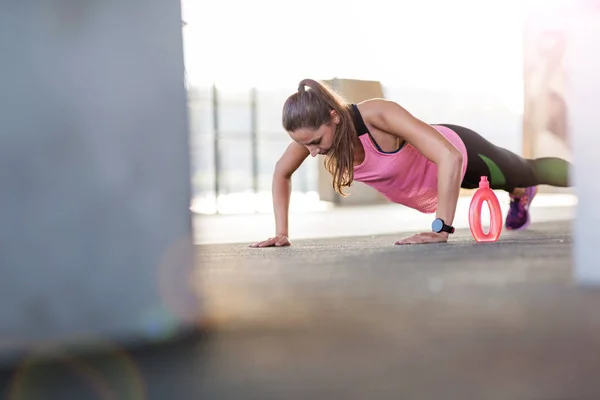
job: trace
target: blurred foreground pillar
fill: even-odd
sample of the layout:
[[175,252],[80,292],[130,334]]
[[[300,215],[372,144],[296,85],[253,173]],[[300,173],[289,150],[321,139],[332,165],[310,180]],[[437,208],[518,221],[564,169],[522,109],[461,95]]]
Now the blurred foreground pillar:
[[598,258],[598,249],[600,245],[600,207],[598,203],[600,199],[600,181],[598,177],[600,161],[599,155],[600,145],[600,112],[598,108],[598,97],[600,93],[600,8],[590,3],[585,12],[579,12],[569,20],[569,36],[566,63],[569,80],[567,92],[570,125],[574,152],[574,170],[572,175],[578,197],[577,215],[574,227],[574,252],[575,280],[582,285],[600,285],[600,262]]
[[171,337],[195,324],[198,304],[190,289],[192,261],[189,159],[180,5],[178,1],[160,0],[149,2],[144,0],[70,1],[21,0],[0,2],[0,48],[3,52],[0,70],[0,308],[0,361],[10,360],[24,351],[32,354],[40,343],[60,352],[60,346],[70,343],[87,344],[97,340],[118,345]]

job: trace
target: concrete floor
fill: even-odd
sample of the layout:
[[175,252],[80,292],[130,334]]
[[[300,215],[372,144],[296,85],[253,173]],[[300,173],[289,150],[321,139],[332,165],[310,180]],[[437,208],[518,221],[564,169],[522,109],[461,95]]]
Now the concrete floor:
[[244,244],[198,246],[199,267],[196,279],[204,290],[208,329],[203,336],[175,344],[129,352],[131,362],[126,364],[124,352],[91,358],[84,364],[105,372],[104,387],[91,377],[90,368],[78,367],[31,367],[21,374],[4,373],[4,387],[14,392],[20,387],[28,397],[5,397],[9,399],[82,399],[94,398],[147,399],[326,399],[563,400],[600,398],[600,291],[576,288],[571,282],[571,235],[569,222],[534,224],[527,232],[504,233],[499,243],[477,245],[466,230],[459,232],[451,244],[393,247],[394,236],[299,241],[289,248],[251,249]]

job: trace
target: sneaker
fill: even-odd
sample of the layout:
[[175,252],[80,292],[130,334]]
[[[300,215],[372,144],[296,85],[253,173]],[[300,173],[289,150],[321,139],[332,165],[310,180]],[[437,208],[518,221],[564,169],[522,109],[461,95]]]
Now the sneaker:
[[529,207],[537,192],[537,187],[530,187],[525,189],[525,194],[520,197],[509,196],[511,197],[510,207],[506,219],[505,225],[507,230],[521,230],[527,228],[530,223]]

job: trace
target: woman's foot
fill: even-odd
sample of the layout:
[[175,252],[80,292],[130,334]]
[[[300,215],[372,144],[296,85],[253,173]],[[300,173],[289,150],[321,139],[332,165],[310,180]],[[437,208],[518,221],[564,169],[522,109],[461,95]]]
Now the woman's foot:
[[511,201],[505,224],[507,230],[521,230],[527,228],[530,223],[529,207],[537,192],[537,187],[533,186],[525,189],[523,194],[517,197],[518,196],[512,194],[510,195]]

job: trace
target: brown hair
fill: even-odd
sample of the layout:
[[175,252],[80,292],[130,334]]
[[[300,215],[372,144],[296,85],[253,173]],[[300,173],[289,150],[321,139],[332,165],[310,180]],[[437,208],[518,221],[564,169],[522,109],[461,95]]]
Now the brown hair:
[[342,188],[350,186],[353,180],[354,144],[356,133],[350,109],[345,99],[327,85],[311,79],[303,79],[299,84],[297,92],[289,96],[284,104],[282,114],[282,123],[285,130],[291,132],[300,129],[308,129],[317,130],[322,124],[332,124],[330,111],[334,110],[338,113],[340,120],[335,132],[331,150],[326,156],[324,164],[333,177],[333,189],[342,195],[346,196]]

